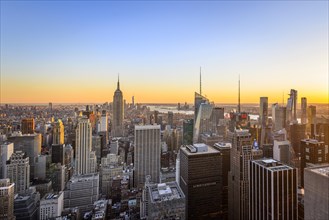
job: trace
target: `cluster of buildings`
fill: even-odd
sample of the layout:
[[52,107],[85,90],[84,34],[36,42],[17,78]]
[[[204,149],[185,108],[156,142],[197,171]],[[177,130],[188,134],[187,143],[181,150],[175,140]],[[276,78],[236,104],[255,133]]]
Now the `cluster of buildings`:
[[235,111],[225,112],[224,107],[217,106],[201,94],[201,87],[199,93],[195,92],[194,115],[180,113],[152,111],[146,106],[135,104],[134,96],[130,104],[125,103],[119,81],[111,103],[89,106],[84,109],[79,106],[55,106],[51,103],[47,106],[1,106],[0,119],[0,219],[167,219],[230,219],[234,220],[291,219],[329,219],[329,185],[328,120],[319,121],[316,115],[316,106],[307,106],[307,99],[303,97],[301,101],[301,111],[297,110],[297,90],[291,90],[287,105],[273,104],[270,111],[267,97],[260,97],[259,118],[253,119],[250,113],[242,111],[240,103]]

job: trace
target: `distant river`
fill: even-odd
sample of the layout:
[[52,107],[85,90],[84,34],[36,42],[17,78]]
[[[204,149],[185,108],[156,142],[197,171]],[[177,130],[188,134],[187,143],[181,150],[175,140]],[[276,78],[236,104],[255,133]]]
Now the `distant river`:
[[155,106],[150,105],[146,107],[149,107],[151,111],[155,111],[155,110],[159,112],[160,113],[168,113],[170,111],[174,113],[174,114],[177,113],[189,115],[193,115],[194,114],[194,110],[177,110],[177,107],[173,106],[162,106],[160,105],[156,106]]

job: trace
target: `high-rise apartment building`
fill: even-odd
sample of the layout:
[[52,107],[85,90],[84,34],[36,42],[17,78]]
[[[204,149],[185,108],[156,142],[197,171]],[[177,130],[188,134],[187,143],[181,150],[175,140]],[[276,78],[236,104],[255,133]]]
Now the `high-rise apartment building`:
[[155,183],[159,183],[160,169],[161,143],[160,125],[147,125],[143,126],[135,126],[135,130],[134,163],[135,170],[134,181],[134,186],[142,186],[145,182],[145,177],[150,174],[151,178],[151,181]]
[[53,145],[63,145],[64,143],[64,126],[61,120],[59,119],[54,123],[53,128]]
[[0,179],[0,220],[15,220],[14,211],[14,190],[15,184],[10,182],[10,179]]
[[123,135],[123,127],[124,111],[123,94],[121,90],[120,89],[120,83],[118,78],[117,87],[117,88],[114,94],[113,99],[113,109],[112,128],[112,132],[111,130],[112,137],[118,137]]
[[15,183],[15,193],[21,193],[25,192],[25,190],[29,188],[30,184],[30,170],[29,159],[25,153],[21,151],[16,151],[18,152],[13,153],[10,158],[7,162],[6,169],[6,178],[9,178],[11,182]]
[[34,118],[24,118],[26,119],[22,119],[21,126],[21,130],[22,134],[33,134],[35,129],[35,123]]
[[297,203],[297,172],[296,168],[293,168],[278,161],[271,159],[263,159],[261,160],[256,160],[250,161],[249,172],[250,179],[249,190],[249,198],[250,204],[249,215],[249,219],[256,220],[264,220],[281,219],[298,220]]
[[304,182],[305,180],[304,195],[304,206],[305,220],[309,219],[320,220],[329,219],[329,188],[329,165],[319,166],[305,169],[305,175]]
[[75,169],[75,173],[79,175],[80,174],[86,174],[95,172],[94,167],[95,169],[96,157],[95,153],[92,153],[92,128],[89,119],[85,118],[81,118],[78,122],[76,130],[76,150]]
[[218,219],[221,213],[220,198],[221,188],[220,181],[221,183],[220,170],[218,166],[220,163],[220,152],[213,148],[202,143],[190,145],[183,145],[180,149],[180,179],[179,184],[186,197],[186,219]]
[[230,171],[228,176],[229,198],[229,219],[236,220],[249,220],[249,180],[248,171],[249,161],[254,159],[258,159],[262,158],[263,154],[261,150],[252,147],[251,142],[251,135],[247,129],[243,129],[239,130],[237,128],[234,132],[230,131],[228,135],[229,142],[232,143],[232,147],[230,155],[231,156],[230,163],[231,161]]
[[307,122],[307,99],[306,97],[302,97],[301,100],[301,122],[302,124],[306,124]]

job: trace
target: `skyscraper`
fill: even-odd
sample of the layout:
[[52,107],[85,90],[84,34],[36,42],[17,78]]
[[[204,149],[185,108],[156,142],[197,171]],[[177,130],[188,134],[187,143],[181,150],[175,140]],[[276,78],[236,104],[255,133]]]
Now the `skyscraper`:
[[220,157],[218,169],[220,170],[220,183],[219,181],[220,187],[220,192],[219,196],[220,200],[220,212],[219,219],[226,220],[228,219],[228,174],[230,170],[230,158],[231,144],[229,143],[216,143],[213,148],[217,149],[220,153]]
[[24,193],[26,189],[28,189],[30,185],[30,170],[29,159],[26,155],[26,154],[21,151],[16,151],[18,152],[13,153],[7,163],[6,172],[6,178],[9,178],[11,182],[15,182],[15,193]]
[[160,129],[160,125],[146,125],[144,126],[135,126],[135,141],[134,166],[135,167],[134,184],[136,186],[142,186],[145,182],[145,178],[148,174],[151,176],[151,181],[155,183],[159,183],[160,167],[161,145]]
[[220,169],[218,169],[218,165],[220,162],[220,152],[217,150],[205,144],[195,144],[191,145],[185,145],[180,148],[180,182],[179,184],[186,197],[186,219],[219,219],[220,213],[220,197],[219,197],[221,190],[220,179]]
[[78,174],[84,174],[93,173],[94,171],[92,168],[92,160],[96,160],[97,159],[92,157],[96,155],[95,154],[91,154],[92,146],[92,128],[89,119],[85,118],[81,118],[78,122],[76,130],[76,150],[75,169],[75,173]]
[[261,127],[261,138],[260,145],[262,148],[265,142],[265,134],[266,124],[268,116],[268,97],[260,97],[260,105],[259,120]]
[[24,118],[26,119],[22,119],[21,128],[22,134],[33,134],[34,132],[35,123],[34,118]]
[[202,133],[211,131],[211,123],[210,119],[212,114],[213,108],[213,107],[211,104],[207,103],[201,103],[199,107],[199,108],[195,123],[194,124],[193,139],[193,143],[200,143],[201,141],[201,135]]
[[14,152],[19,151],[25,152],[26,156],[30,158],[29,162],[31,167],[31,170],[30,175],[32,180],[34,177],[34,160],[41,152],[41,134],[31,134],[21,135],[17,135],[9,136],[8,141],[13,143],[14,145]]
[[297,207],[297,173],[296,169],[272,159],[264,159],[258,160],[250,161],[249,172],[250,178],[249,191],[250,199],[249,197],[250,204],[249,215],[249,219],[256,220],[284,219],[297,220],[298,216]]
[[230,155],[231,168],[228,176],[229,196],[229,219],[236,220],[248,220],[249,216],[249,180],[248,171],[249,161],[255,159],[260,159],[263,155],[262,151],[252,147],[251,142],[251,135],[248,130],[244,129],[238,130],[236,129],[233,133],[231,130],[228,134],[229,142],[233,143]]
[[53,143],[51,151],[51,159],[52,163],[61,163],[59,164],[64,165],[65,153],[64,149],[64,145],[63,144],[59,145],[61,144],[56,144],[54,145]]
[[287,124],[289,125],[291,123],[296,123],[297,121],[297,90],[291,89],[287,103],[287,112],[286,116]]
[[106,132],[107,135],[108,127],[108,116],[106,110],[103,110],[102,113],[100,120],[100,128],[98,132]]
[[275,108],[275,118],[272,118],[274,126],[274,130],[277,131],[282,129],[286,127],[286,107],[278,106],[279,107]]
[[327,165],[325,166],[319,166],[305,169],[305,192],[304,197],[305,219],[313,219],[320,220],[329,218],[329,187],[329,166]]
[[63,145],[64,143],[64,126],[61,120],[59,119],[54,123],[53,130],[53,144],[56,145]]
[[14,190],[15,184],[10,182],[10,179],[0,179],[0,220],[15,220],[14,211]]
[[210,101],[207,98],[196,92],[195,91],[194,107],[195,107],[194,114],[194,120],[195,122],[199,111],[199,108],[202,103],[207,103]]
[[[309,106],[308,105],[307,112],[307,131],[310,132],[311,132],[311,138],[315,138],[314,137],[316,134],[316,106],[311,106],[313,105]],[[313,130],[312,128],[313,126]]]
[[113,99],[113,109],[112,128],[112,137],[116,137],[124,135],[123,134],[123,128],[124,110],[123,95],[121,90],[120,89],[120,83],[118,78],[117,87],[117,88],[114,94]]
[[290,150],[291,146],[290,141],[286,140],[281,141],[275,140],[274,139],[273,154],[273,159],[280,161],[286,164],[291,164],[291,156]]
[[168,114],[168,125],[172,126],[171,127],[172,129],[173,125],[174,116],[173,112],[169,111]]
[[307,122],[307,99],[306,97],[302,97],[301,100],[301,122],[302,124],[306,124]]

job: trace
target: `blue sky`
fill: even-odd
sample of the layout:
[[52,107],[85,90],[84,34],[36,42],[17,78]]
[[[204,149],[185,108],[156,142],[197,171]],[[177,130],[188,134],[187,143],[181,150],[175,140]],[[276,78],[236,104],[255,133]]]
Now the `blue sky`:
[[[203,68],[203,90],[209,99],[219,102],[235,102],[238,75],[241,74],[243,97],[244,102],[258,102],[260,96],[269,96],[269,102],[281,100],[282,92],[288,93],[291,88],[298,89],[300,95],[308,96],[311,101],[328,100],[328,1],[238,1],[178,2],[174,1],[148,2],[73,1],[69,2],[61,1],[23,1],[17,2],[1,1],[1,99],[5,102],[46,102],[50,100],[68,102],[85,97],[84,101],[89,102],[111,101],[118,72],[120,73],[122,89],[128,100],[133,94],[140,102],[157,101],[162,102],[193,101],[193,91],[198,90],[198,82],[199,66]],[[68,90],[72,87],[74,91],[69,98],[54,89],[54,84]],[[38,93],[39,90],[47,92],[48,96]],[[21,90],[32,92],[22,94]],[[158,94],[155,98],[149,94]]]

